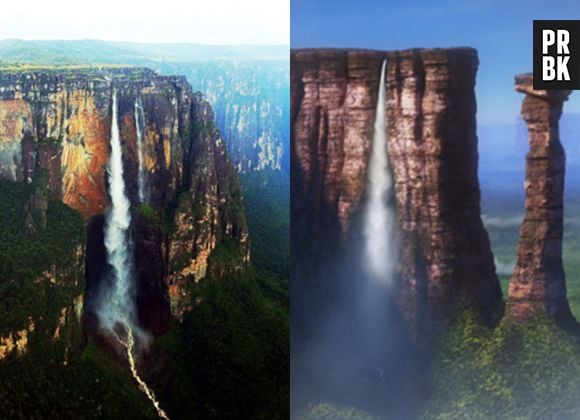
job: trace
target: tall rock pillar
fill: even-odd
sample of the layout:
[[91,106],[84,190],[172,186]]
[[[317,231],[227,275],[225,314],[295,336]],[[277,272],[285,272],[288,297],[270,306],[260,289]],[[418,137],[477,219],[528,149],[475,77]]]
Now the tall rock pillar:
[[566,295],[565,277],[562,258],[563,222],[563,200],[565,165],[565,153],[559,139],[559,120],[562,112],[563,102],[567,100],[571,91],[557,91],[533,90],[532,74],[516,75],[515,82],[516,91],[526,94],[522,104],[521,114],[528,127],[528,137],[530,148],[526,158],[526,174],[525,187],[526,195],[524,220],[521,227],[517,261],[510,284],[507,305],[508,315],[518,321],[524,321],[539,313],[546,313],[556,319],[563,320],[570,319],[571,315]]

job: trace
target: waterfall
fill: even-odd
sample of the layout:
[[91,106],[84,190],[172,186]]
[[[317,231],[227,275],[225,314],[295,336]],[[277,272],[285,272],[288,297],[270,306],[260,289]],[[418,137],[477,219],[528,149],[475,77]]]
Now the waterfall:
[[145,335],[135,323],[135,309],[134,305],[132,277],[134,265],[128,232],[131,223],[130,202],[126,194],[123,173],[122,151],[119,128],[117,102],[117,92],[113,89],[111,131],[110,140],[111,154],[107,169],[109,181],[109,191],[111,199],[111,207],[106,219],[104,236],[104,240],[107,254],[107,261],[112,268],[112,274],[113,280],[107,295],[102,301],[98,314],[103,327],[110,332],[125,348],[131,372],[139,387],[151,402],[161,418],[168,419],[167,415],[160,407],[154,393],[141,378],[138,373],[134,354],[135,334],[143,339]]
[[140,98],[135,100],[134,112],[137,140],[138,156],[139,160],[138,171],[138,193],[140,202],[145,202],[145,174],[144,155],[143,134],[143,130],[145,126],[145,120],[143,107]]
[[104,237],[108,263],[112,268],[113,279],[107,300],[103,304],[99,316],[106,329],[111,330],[119,323],[125,326],[133,325],[134,309],[132,294],[132,277],[133,267],[132,254],[129,244],[128,230],[131,222],[130,203],[125,191],[123,172],[122,152],[118,122],[117,93],[114,89],[112,101],[112,113],[110,143],[111,151],[110,159],[107,168],[109,183],[109,192],[111,200],[111,207],[106,219]]
[[372,279],[385,285],[390,285],[395,262],[396,251],[395,246],[395,234],[396,218],[394,205],[390,204],[393,193],[393,179],[389,162],[387,146],[386,90],[385,85],[385,75],[387,64],[387,59],[382,64],[371,153],[369,165],[368,188],[367,186],[368,196],[364,217],[364,248],[366,267]]

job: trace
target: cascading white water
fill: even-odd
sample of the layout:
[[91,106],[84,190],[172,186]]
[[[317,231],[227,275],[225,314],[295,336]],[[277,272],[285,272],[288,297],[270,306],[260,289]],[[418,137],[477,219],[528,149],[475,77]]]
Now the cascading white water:
[[123,173],[122,151],[119,130],[117,104],[117,93],[113,90],[112,109],[111,134],[110,138],[111,154],[107,169],[109,184],[109,191],[111,199],[111,207],[106,219],[104,237],[108,263],[112,268],[113,280],[108,295],[108,299],[104,301],[99,314],[101,321],[106,329],[111,330],[119,323],[125,326],[133,325],[134,315],[131,275],[133,271],[132,255],[129,248],[128,230],[131,222],[130,202],[125,192]]
[[145,125],[145,118],[142,104],[140,98],[136,99],[134,109],[135,109],[134,114],[137,138],[137,145],[139,162],[138,169],[138,193],[140,202],[145,202],[145,171],[144,156],[143,133],[143,128]]
[[365,211],[364,220],[364,234],[366,267],[370,276],[376,281],[386,285],[390,285],[394,268],[396,251],[394,241],[396,221],[395,208],[389,202],[393,192],[393,179],[389,162],[387,146],[387,132],[385,75],[387,64],[387,59],[382,64],[371,153],[369,165],[368,188],[368,200]]
[[111,198],[111,207],[106,219],[104,237],[107,254],[107,261],[112,268],[113,281],[109,290],[99,309],[98,314],[103,328],[111,332],[125,348],[131,372],[139,387],[151,402],[161,418],[169,420],[166,413],[161,409],[154,393],[141,378],[138,373],[134,354],[135,334],[144,339],[145,335],[135,324],[135,312],[132,287],[133,261],[128,232],[131,223],[130,202],[126,194],[123,173],[122,151],[119,131],[117,101],[117,92],[113,89],[111,132],[110,141],[111,153],[107,171],[109,179],[109,191]]

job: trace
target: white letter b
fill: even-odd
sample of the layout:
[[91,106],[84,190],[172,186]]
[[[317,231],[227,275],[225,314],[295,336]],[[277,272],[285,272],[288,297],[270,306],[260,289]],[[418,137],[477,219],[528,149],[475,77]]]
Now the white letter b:
[[556,76],[555,65],[555,58],[550,56],[546,56],[542,57],[542,80],[545,81],[550,81],[554,80]]

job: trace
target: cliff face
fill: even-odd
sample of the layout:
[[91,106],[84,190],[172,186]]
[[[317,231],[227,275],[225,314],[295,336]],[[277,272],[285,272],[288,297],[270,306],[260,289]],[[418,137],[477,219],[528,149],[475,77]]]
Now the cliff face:
[[309,288],[308,278],[315,270],[320,260],[332,257],[336,247],[349,230],[354,212],[359,206],[364,188],[369,148],[371,143],[377,92],[381,64],[385,57],[384,53],[330,50],[293,50],[291,56],[291,216],[292,223],[291,236],[292,297],[293,310],[298,309],[302,299],[299,295],[307,296]]
[[[163,76],[144,68],[88,68],[75,70],[0,72],[0,175],[9,179],[28,183],[45,173],[49,199],[64,202],[84,216],[88,226],[87,249],[87,302],[89,306],[99,289],[106,260],[102,243],[103,216],[109,204],[106,169],[109,157],[112,91],[117,90],[119,123],[122,141],[125,184],[134,215],[132,233],[136,254],[136,290],[139,315],[145,327],[155,332],[163,331],[168,325],[171,303],[189,281],[196,281],[203,277],[208,258],[219,243],[229,240],[239,248],[239,267],[248,259],[247,235],[241,196],[236,196],[237,180],[223,147],[223,141],[217,131],[203,128],[213,123],[211,109],[199,94],[194,94],[184,77]],[[142,142],[145,203],[140,203],[138,191],[139,157],[136,120],[136,103],[139,99],[143,110]],[[182,264],[193,267],[190,272],[180,272],[180,281],[175,280],[176,266]],[[195,205],[184,209],[177,204],[189,200]],[[183,253],[174,253],[174,249],[184,249]],[[231,211],[232,207],[239,208],[238,214]],[[179,289],[170,294],[169,288]]]
[[[235,172],[226,157],[226,148],[225,143],[215,125],[212,108],[199,94],[195,94],[192,103],[192,139],[187,156],[184,184],[188,187],[178,198],[177,208],[174,218],[174,229],[170,236],[167,252],[169,257],[168,276],[173,314],[180,317],[191,303],[187,291],[187,283],[198,280],[210,274],[214,277],[219,277],[228,271],[239,269],[249,262],[249,242],[240,186]],[[214,250],[219,254],[226,247],[229,253],[214,265],[209,259]]]
[[13,180],[30,182],[37,167],[48,170],[50,196],[67,204],[87,217],[105,212],[108,202],[105,171],[109,156],[112,80],[119,93],[119,123],[124,142],[124,161],[128,174],[126,183],[129,195],[135,196],[137,188],[137,171],[138,163],[134,116],[134,105],[137,97],[143,97],[146,125],[144,132],[145,164],[147,171],[148,201],[157,206],[165,204],[175,192],[181,179],[183,156],[183,146],[178,140],[180,124],[187,124],[190,90],[182,94],[181,89],[187,85],[184,79],[164,78],[147,69],[123,69],[103,71],[88,70],[78,71],[0,73],[1,126],[2,136],[0,151],[3,175]]
[[526,177],[525,184],[526,196],[524,221],[521,227],[517,261],[510,284],[507,305],[508,314],[514,319],[524,321],[539,313],[545,313],[563,322],[572,318],[566,295],[565,275],[562,258],[564,177],[565,173],[565,153],[559,138],[559,120],[562,113],[563,103],[568,97],[571,91],[534,91],[532,75],[517,75],[516,80],[516,90],[525,95],[522,105],[521,114],[528,127],[530,148],[526,158]]
[[408,318],[418,323],[427,320],[429,316],[443,314],[461,299],[484,313],[501,299],[501,292],[495,270],[489,239],[481,221],[480,208],[480,192],[477,174],[478,158],[476,128],[476,105],[474,89],[478,60],[476,51],[471,49],[409,51],[392,54],[388,77],[389,150],[396,183],[396,194],[400,233],[399,237],[401,286],[401,305]]
[[254,61],[214,60],[216,61],[189,63],[161,63],[158,68],[165,72],[185,74],[196,90],[203,92],[215,112],[215,123],[224,137],[229,154],[237,170],[241,173],[269,169],[289,171],[289,132],[288,128],[289,110],[289,83],[288,79],[289,67],[288,62],[278,61]]
[[325,252],[323,244],[334,243],[352,235],[364,201],[369,153],[371,146],[380,68],[384,59],[389,58],[387,78],[388,91],[389,153],[394,175],[398,223],[399,264],[396,291],[401,311],[413,327],[420,328],[431,315],[445,315],[463,298],[482,312],[499,301],[501,293],[495,271],[489,241],[480,218],[480,194],[477,176],[477,144],[475,117],[474,81],[478,63],[476,52],[470,49],[414,50],[398,52],[327,50],[296,50],[291,54],[292,82],[291,101],[293,260],[298,266],[294,273],[300,288],[310,287],[302,283]]

